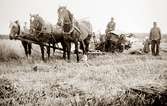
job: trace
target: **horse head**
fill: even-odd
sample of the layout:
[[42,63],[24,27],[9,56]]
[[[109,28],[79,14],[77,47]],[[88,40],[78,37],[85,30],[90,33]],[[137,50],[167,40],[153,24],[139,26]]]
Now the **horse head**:
[[58,12],[58,20],[57,24],[60,26],[64,26],[63,27],[64,32],[70,32],[72,28],[73,20],[73,16],[69,10],[62,6],[63,7],[59,7]]
[[58,20],[57,24],[60,26],[64,25],[63,24],[64,18],[65,17],[63,12],[65,8],[66,7],[61,6],[59,7],[57,13],[58,11]]
[[20,32],[19,26],[15,23],[17,22],[11,22],[9,26],[10,30],[9,37],[11,39],[15,39],[16,37]]

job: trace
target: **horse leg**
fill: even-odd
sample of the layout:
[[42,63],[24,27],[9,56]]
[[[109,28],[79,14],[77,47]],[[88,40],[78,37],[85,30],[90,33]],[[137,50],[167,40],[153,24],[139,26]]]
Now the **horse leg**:
[[89,49],[89,41],[88,40],[84,40],[85,45],[85,49],[86,55],[88,53]]
[[92,36],[92,34],[88,34],[88,37],[84,40],[85,48],[86,53],[88,53],[89,49],[89,46],[90,40]]
[[28,43],[28,54],[31,55],[32,43]]
[[40,46],[42,57],[43,62],[45,60],[44,57],[44,46],[40,45]]
[[50,42],[48,47],[47,45],[47,49],[48,59],[50,58]]
[[68,41],[67,46],[67,52],[68,60],[70,61],[71,48],[71,42]]
[[81,42],[83,53],[84,55],[85,53],[85,45],[83,39]]
[[79,50],[78,46],[78,42],[75,42],[75,51],[77,58],[77,62],[79,62],[79,55],[78,48]]
[[61,44],[63,48],[63,58],[65,61],[66,57],[66,50],[67,50],[66,46],[64,42],[61,42]]
[[23,41],[22,40],[22,44],[26,55],[26,57],[28,57],[27,44],[27,42]]
[[55,47],[54,49],[55,45],[55,42],[52,43],[53,47],[53,56],[55,52]]

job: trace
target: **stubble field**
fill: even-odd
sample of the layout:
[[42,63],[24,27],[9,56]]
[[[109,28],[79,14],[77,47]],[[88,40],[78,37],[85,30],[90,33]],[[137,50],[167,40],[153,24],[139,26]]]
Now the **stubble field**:
[[[159,97],[159,102],[163,105],[167,105],[163,100],[166,100],[167,95],[167,49],[163,46],[167,44],[163,43],[161,49],[160,56],[155,57],[150,54],[140,55],[131,55],[127,53],[131,50],[122,53],[117,53],[113,54],[111,53],[107,53],[103,55],[89,55],[87,63],[82,61],[77,64],[75,56],[74,54],[70,63],[62,59],[62,53],[56,53],[52,55],[51,59],[46,62],[42,62],[41,60],[39,48],[33,45],[33,52],[32,57],[28,58],[28,59],[24,56],[24,52],[20,42],[16,41],[5,40],[1,40],[0,45],[0,61],[0,105],[12,105],[16,106],[20,105],[31,106],[37,105],[44,106],[111,106],[121,106],[154,105],[157,103],[157,95],[162,97]],[[132,50],[137,48],[139,46],[133,46]],[[166,96],[162,96],[161,93],[162,93]],[[142,44],[140,47],[142,48]],[[143,91],[144,93],[140,92]]]

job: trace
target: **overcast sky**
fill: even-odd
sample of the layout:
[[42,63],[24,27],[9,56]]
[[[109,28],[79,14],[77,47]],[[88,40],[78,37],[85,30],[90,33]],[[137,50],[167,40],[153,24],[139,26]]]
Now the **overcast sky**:
[[32,13],[39,13],[44,19],[53,24],[56,24],[57,20],[57,10],[59,6],[67,6],[68,9],[73,13],[75,18],[78,19],[86,19],[90,21],[91,22],[93,26],[93,30],[96,32],[100,31],[103,33],[110,18],[114,16],[116,24],[116,29],[119,30],[127,32],[149,32],[153,21],[157,21],[159,26],[161,29],[162,33],[167,33],[167,0],[0,0],[0,34],[5,34],[9,33],[9,28],[8,28],[10,21],[15,21],[13,20],[19,19],[20,23],[23,24],[23,22],[27,21],[28,23],[29,19],[29,14]]

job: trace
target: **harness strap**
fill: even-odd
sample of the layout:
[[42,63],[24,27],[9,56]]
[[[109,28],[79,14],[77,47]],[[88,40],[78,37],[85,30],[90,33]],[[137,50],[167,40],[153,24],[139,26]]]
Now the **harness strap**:
[[81,32],[79,28],[75,26],[74,25],[74,29],[76,29],[81,35]]

